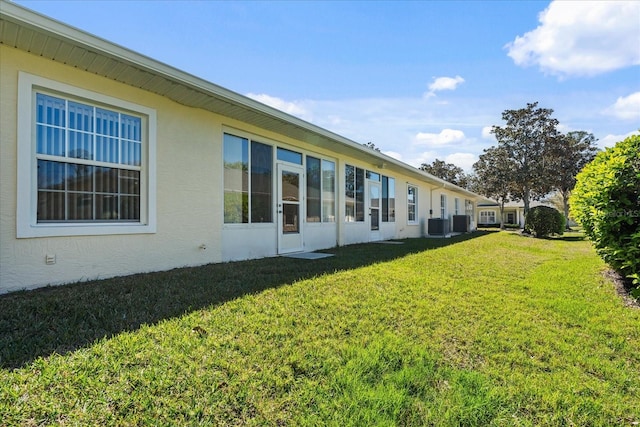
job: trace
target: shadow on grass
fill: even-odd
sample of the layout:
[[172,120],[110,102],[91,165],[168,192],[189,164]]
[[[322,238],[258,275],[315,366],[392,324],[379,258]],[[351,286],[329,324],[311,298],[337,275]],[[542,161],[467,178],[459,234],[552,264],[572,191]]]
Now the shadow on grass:
[[320,275],[400,258],[409,254],[442,247],[490,234],[487,230],[446,239],[406,239],[402,245],[369,244],[352,245],[323,251],[336,256],[317,260],[303,260],[280,257],[176,269],[168,271],[134,275],[12,293],[0,297],[0,368],[18,368],[41,356],[45,357],[54,353],[64,354],[106,337],[110,337],[122,332],[135,330],[144,324],[151,324],[206,307],[218,305],[239,297]]
[[[540,237],[536,237],[532,234],[529,234],[521,232],[511,232],[511,234],[519,236],[525,238],[533,238],[543,240],[565,241],[568,242],[580,242],[585,240],[586,236],[579,232],[575,232],[569,231],[562,235],[556,235]],[[507,232],[510,230],[506,230]]]
[[556,240],[569,241],[584,241],[586,237],[583,234],[579,235],[575,234],[577,235],[564,235],[555,237]]

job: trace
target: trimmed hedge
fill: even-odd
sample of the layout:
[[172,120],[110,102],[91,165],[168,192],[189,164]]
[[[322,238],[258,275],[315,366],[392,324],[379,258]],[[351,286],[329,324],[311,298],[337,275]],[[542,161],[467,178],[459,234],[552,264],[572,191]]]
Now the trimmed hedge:
[[602,258],[613,268],[633,282],[638,287],[633,296],[640,296],[640,135],[634,135],[601,153],[577,175],[577,182],[570,199],[572,217],[580,224]]
[[546,206],[537,206],[530,209],[525,220],[525,230],[529,230],[535,237],[539,238],[546,237],[552,234],[562,235],[565,227],[565,218],[557,209]]

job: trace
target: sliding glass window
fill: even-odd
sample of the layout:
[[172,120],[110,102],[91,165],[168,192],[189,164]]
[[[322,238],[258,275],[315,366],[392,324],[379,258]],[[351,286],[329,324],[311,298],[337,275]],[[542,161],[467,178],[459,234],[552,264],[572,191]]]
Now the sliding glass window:
[[336,217],[335,209],[336,205],[335,200],[335,163],[327,160],[322,160],[322,222],[335,222],[335,215]]
[[364,169],[354,167],[350,165],[345,165],[345,222],[364,222],[364,189],[365,173]]
[[307,204],[306,208],[307,214],[307,222],[335,222],[335,163],[330,161],[317,158],[310,156],[306,156],[307,184]]
[[224,167],[224,223],[272,223],[273,201],[273,150],[271,146],[245,138],[225,133],[223,145]]
[[271,146],[254,141],[251,141],[251,216],[250,221],[253,223],[272,223],[272,182],[273,166],[272,153],[273,151]]
[[395,222],[395,179],[390,177],[382,176],[382,222]]
[[306,168],[307,172],[306,176],[307,188],[307,199],[306,214],[307,222],[321,222],[321,183],[322,179],[321,174],[321,160],[307,155],[306,162]]

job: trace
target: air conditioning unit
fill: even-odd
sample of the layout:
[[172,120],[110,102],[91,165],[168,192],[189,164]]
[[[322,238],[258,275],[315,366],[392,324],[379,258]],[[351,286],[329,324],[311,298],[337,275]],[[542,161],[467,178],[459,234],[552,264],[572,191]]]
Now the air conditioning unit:
[[470,228],[471,217],[467,215],[453,215],[453,232],[457,232],[464,233],[469,232]]
[[428,220],[428,235],[441,235],[443,236],[449,233],[449,220],[447,219],[436,218],[432,218]]

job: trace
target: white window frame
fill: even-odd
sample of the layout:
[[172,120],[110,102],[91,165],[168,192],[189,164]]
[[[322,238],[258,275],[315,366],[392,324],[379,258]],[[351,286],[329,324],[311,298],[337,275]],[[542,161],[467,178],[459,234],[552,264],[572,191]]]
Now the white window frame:
[[456,197],[454,200],[454,209],[455,215],[460,215],[459,209],[460,207],[460,199]]
[[[496,212],[492,210],[480,210],[479,213],[480,220],[480,224],[495,224],[496,222]],[[492,216],[493,220],[493,221],[490,222],[487,220],[489,216]],[[483,216],[485,217],[483,221]]]
[[[337,219],[336,217],[337,199],[336,195],[338,182],[337,175],[337,165],[336,160],[313,153],[303,153],[304,155],[305,183],[305,203],[304,201],[305,213],[304,220],[307,225],[315,226],[319,224],[335,224]],[[309,222],[307,219],[308,198],[307,190],[308,170],[307,172],[308,158],[309,157],[320,160],[320,214],[319,221],[315,221]],[[324,192],[325,190],[323,176],[324,166],[325,162],[332,163],[333,165],[334,178],[333,195],[333,211],[328,220],[324,220],[324,209],[325,205]]]
[[446,194],[441,194],[440,197],[440,218],[442,219],[446,219],[447,217],[447,198]]
[[[418,210],[418,194],[419,186],[411,184],[407,184],[407,190],[405,194],[407,195],[407,224],[414,225],[419,224],[418,217],[419,219]],[[415,207],[414,211],[415,213],[415,218],[412,220],[409,219],[409,211],[410,213],[409,206],[413,204]],[[409,187],[414,189],[415,200],[411,203],[408,198],[409,191]]]
[[[365,223],[366,199],[365,195],[366,183],[367,180],[366,175],[367,170],[364,168],[349,164],[344,164],[343,170],[345,175],[344,180],[345,185],[342,190],[342,195],[344,198],[345,215],[343,221],[348,224],[361,224]],[[354,196],[353,200],[354,214],[353,216],[346,216],[347,206],[346,185],[348,184],[346,174],[346,167],[353,168],[353,192]],[[363,180],[362,185],[362,212],[358,208],[358,180],[357,178],[359,169],[361,171]],[[357,215],[361,212],[362,216]]]
[[[383,220],[381,216],[381,223],[396,223],[396,215],[395,211],[396,207],[396,199],[395,182],[397,178],[385,175],[381,175],[381,186],[384,182],[384,178],[388,179],[387,180],[387,198],[386,196],[387,204],[387,208],[386,212],[387,216],[387,220]],[[389,193],[392,188],[393,190],[393,198],[389,197]],[[389,205],[391,200],[393,200],[393,206],[392,209]],[[381,200],[385,200],[382,197]],[[381,190],[382,192],[385,190]],[[381,208],[382,211],[382,205]]]
[[[24,72],[20,72],[18,78],[18,116],[17,139],[17,197],[16,238],[24,238],[66,236],[129,234],[147,234],[156,232],[156,110],[140,105]],[[35,128],[36,130],[35,99],[37,90],[49,94],[131,113],[143,118],[143,145],[141,155],[140,221],[128,222],[37,223],[37,166]]]

